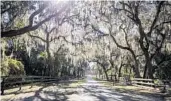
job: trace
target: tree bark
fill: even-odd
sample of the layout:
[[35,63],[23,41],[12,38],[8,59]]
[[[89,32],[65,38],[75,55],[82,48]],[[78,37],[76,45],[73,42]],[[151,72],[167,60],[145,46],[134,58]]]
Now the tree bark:
[[99,62],[98,62],[102,68],[105,74],[107,80],[109,80],[109,79],[106,68],[105,69],[105,65],[104,67],[103,64]]
[[140,74],[138,66],[138,62],[136,58],[136,56],[132,50],[130,51],[133,57],[134,61],[133,72],[134,70],[135,76],[136,78],[140,78],[141,77]]
[[146,51],[145,53],[145,57],[146,61],[144,73],[144,78],[148,78],[153,79],[154,78],[153,75],[153,71],[152,73],[153,67],[151,63],[151,60],[148,53]]
[[103,67],[103,69],[107,80],[108,82],[109,78],[105,67]]
[[50,77],[51,71],[51,67],[50,63],[51,61],[51,57],[49,49],[49,33],[45,33],[47,34],[46,37],[46,45],[47,59],[47,66],[48,70],[47,73]]
[[118,79],[120,76],[121,78],[121,72],[123,65],[121,62],[119,69]]

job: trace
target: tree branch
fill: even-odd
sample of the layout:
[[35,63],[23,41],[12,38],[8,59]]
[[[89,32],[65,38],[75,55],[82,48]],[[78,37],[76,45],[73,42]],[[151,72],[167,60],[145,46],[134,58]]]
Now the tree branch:
[[167,24],[171,23],[171,19],[170,21],[165,21],[155,26],[154,29],[155,29],[159,26],[164,25],[162,24]]
[[62,46],[61,44],[56,53],[58,54],[58,53],[62,48],[64,45],[63,43]]
[[32,35],[29,33],[28,35],[31,37],[37,38],[43,41],[44,42],[48,42],[46,40],[38,36]]
[[[126,3],[122,2],[119,3],[122,4],[123,8],[124,9],[119,9],[117,10],[122,10],[132,15],[133,17],[133,13],[134,12],[130,11],[132,9],[130,5]],[[125,6],[127,6],[130,10],[126,9]]]
[[130,50],[130,48],[129,47],[125,47],[121,45],[118,43],[113,35],[111,35],[112,40],[115,42],[116,46],[122,49]]
[[[32,24],[31,20],[33,19],[33,16],[30,16],[29,20],[30,18],[29,24],[29,25],[19,29],[17,30],[12,30],[6,31],[1,33],[1,37],[12,37],[17,35],[21,35],[27,32],[35,30],[44,23],[48,21],[52,18],[56,16],[59,16],[63,11],[64,13],[64,9],[65,11],[68,5],[67,4],[59,10],[60,11],[56,13],[49,16],[37,24],[33,26],[31,25],[30,24]],[[38,11],[43,11],[43,9],[40,10],[40,9],[35,13],[32,15],[37,15]]]
[[151,55],[150,59],[152,59],[161,49],[163,45],[166,35],[167,34],[163,34],[159,31],[161,30],[157,30],[158,33],[162,36],[162,40],[159,46],[157,45],[157,41],[156,39],[156,43],[155,47],[156,45],[156,49],[154,53],[154,54]]
[[128,47],[130,47],[130,44],[128,42],[127,32],[126,32],[125,28],[120,27],[120,29],[122,29],[125,35],[125,40]]
[[33,24],[34,17],[44,10],[44,9],[48,6],[44,4],[44,5],[41,6],[38,10],[31,14],[31,16],[29,18],[29,25],[27,26],[32,26]]
[[151,36],[151,34],[156,23],[159,17],[159,15],[161,11],[162,6],[164,2],[165,1],[161,1],[158,6],[155,17],[150,28],[150,31],[148,32],[148,36]]
[[57,37],[55,37],[49,41],[52,42],[54,40],[62,38],[65,40],[67,39],[65,37],[67,36],[60,36],[60,35]]

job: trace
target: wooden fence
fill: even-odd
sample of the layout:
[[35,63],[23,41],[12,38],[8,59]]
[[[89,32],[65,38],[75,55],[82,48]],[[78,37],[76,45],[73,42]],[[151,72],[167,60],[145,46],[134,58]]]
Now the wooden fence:
[[2,76],[1,79],[1,95],[5,94],[4,93],[4,90],[10,88],[15,87],[19,87],[19,90],[21,90],[22,85],[27,84],[31,84],[31,87],[33,83],[38,82],[48,82],[53,81],[58,82],[60,80],[66,80],[74,77],[67,77],[69,76],[62,77],[58,78],[60,77],[56,77],[42,76]]
[[155,79],[151,79],[137,78],[133,78],[132,81],[133,84],[142,85],[154,87],[162,87],[166,85],[170,85],[171,81],[169,80],[159,80],[159,82],[155,83]]

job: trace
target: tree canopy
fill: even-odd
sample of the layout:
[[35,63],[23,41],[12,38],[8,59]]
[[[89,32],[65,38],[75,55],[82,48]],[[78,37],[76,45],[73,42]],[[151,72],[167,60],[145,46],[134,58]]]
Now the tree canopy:
[[124,75],[129,75],[135,77],[169,79],[171,77],[170,73],[171,69],[170,65],[171,61],[171,10],[171,2],[167,1],[89,1],[16,1],[1,1],[1,38],[2,36],[1,45],[1,51],[2,61],[5,66],[1,67],[4,70],[11,68],[17,68],[17,65],[11,66],[7,66],[11,64],[18,63],[21,70],[23,67],[25,72],[20,74],[33,75],[64,76],[76,76],[80,77],[84,75],[87,68],[94,68],[96,74],[100,76],[103,75],[109,80],[109,75],[117,75],[117,78]]

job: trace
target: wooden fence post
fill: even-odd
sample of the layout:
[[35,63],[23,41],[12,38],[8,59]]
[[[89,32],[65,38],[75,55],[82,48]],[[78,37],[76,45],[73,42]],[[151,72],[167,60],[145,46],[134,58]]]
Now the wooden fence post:
[[35,79],[31,78],[31,87],[30,88],[34,87],[33,86],[33,80]]
[[116,75],[112,75],[113,83],[113,87],[115,82],[116,84]]
[[4,95],[4,91],[5,83],[5,78],[2,78],[1,87],[1,95]]
[[22,76],[21,79],[19,90],[20,92],[21,89],[23,78]]
[[115,80],[113,77],[113,85],[114,87]]

